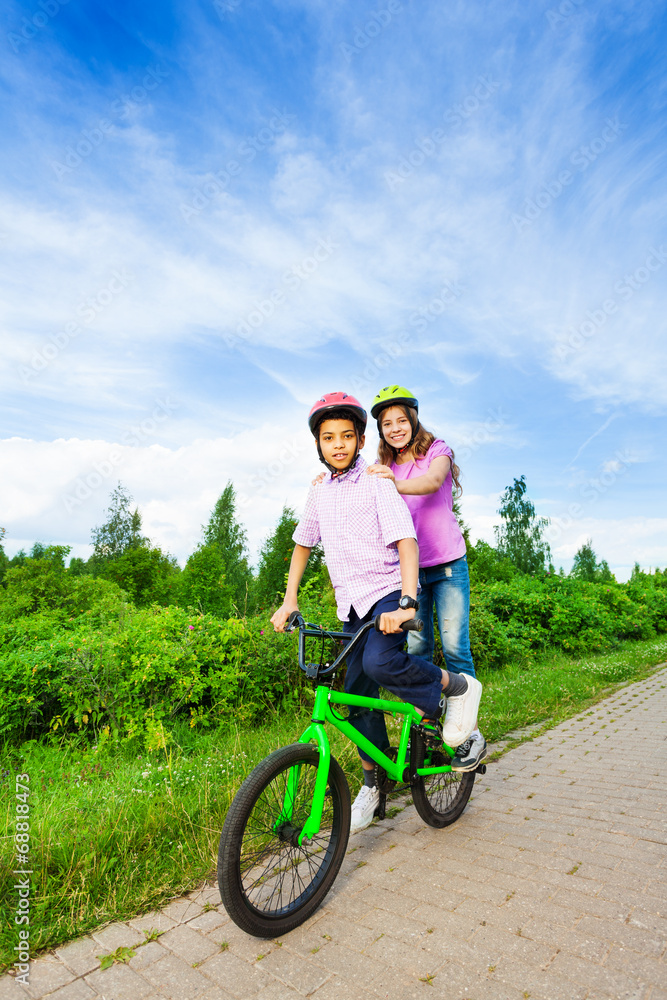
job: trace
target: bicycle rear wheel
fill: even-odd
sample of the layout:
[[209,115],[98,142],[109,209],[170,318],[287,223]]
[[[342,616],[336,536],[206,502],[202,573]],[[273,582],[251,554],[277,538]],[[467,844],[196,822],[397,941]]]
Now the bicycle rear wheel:
[[[240,788],[227,814],[220,840],[218,859],[218,881],[223,902],[230,916],[240,928],[257,937],[275,937],[291,930],[307,919],[321,903],[338,873],[348,842],[351,810],[349,789],[341,767],[335,759],[331,759],[321,827],[317,836],[299,846],[298,836],[311,809],[319,756],[317,747],[307,744],[294,744],[275,751],[255,768]],[[296,779],[294,805],[290,821],[280,822],[288,787]]]
[[[470,797],[475,779],[475,772],[456,772],[452,771],[433,775],[419,776],[412,782],[412,793],[414,804],[419,815],[429,826],[443,828],[455,822],[462,813]],[[411,742],[414,764],[418,767],[437,767],[448,763],[450,756],[444,751],[427,746],[422,733],[415,728],[412,732]]]

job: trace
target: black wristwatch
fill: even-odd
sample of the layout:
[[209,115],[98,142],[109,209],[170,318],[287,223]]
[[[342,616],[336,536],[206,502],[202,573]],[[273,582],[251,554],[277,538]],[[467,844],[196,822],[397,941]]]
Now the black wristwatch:
[[403,610],[412,609],[419,610],[419,602],[415,599],[407,595],[405,595],[400,598],[399,602],[399,608]]

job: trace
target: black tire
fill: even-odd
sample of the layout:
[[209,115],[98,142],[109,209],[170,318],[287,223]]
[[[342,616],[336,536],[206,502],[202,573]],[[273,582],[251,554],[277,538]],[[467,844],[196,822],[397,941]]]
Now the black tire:
[[[349,789],[343,771],[332,756],[320,833],[307,844],[295,846],[297,836],[310,812],[319,756],[318,748],[309,744],[294,744],[275,751],[262,761],[242,784],[227,814],[220,840],[218,859],[218,881],[222,900],[230,916],[240,928],[257,937],[270,938],[286,933],[301,924],[318,908],[337,876],[348,842],[351,810]],[[296,765],[301,766],[291,823],[274,830],[283,804],[289,772]]]
[[[465,808],[470,797],[475,779],[475,772],[451,772],[417,777],[411,784],[414,804],[419,815],[428,825],[438,828],[444,828],[457,820]],[[426,745],[422,733],[413,728],[411,736],[412,767],[435,767],[448,763],[449,755],[443,750],[435,749]]]

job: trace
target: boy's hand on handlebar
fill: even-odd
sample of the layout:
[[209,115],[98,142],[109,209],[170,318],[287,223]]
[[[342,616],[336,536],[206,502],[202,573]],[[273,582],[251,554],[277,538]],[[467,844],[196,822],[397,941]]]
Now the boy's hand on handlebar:
[[286,602],[274,613],[270,620],[275,632],[283,632],[288,618],[293,611],[299,611],[297,603],[288,603]]
[[401,626],[403,622],[414,619],[415,615],[414,609],[399,609],[395,611],[383,613],[380,617],[380,630],[385,634],[396,633],[402,631]]
[[389,467],[379,464],[373,464],[368,467],[366,471],[369,474],[379,475],[383,478],[389,479],[393,482],[395,482],[395,475]]

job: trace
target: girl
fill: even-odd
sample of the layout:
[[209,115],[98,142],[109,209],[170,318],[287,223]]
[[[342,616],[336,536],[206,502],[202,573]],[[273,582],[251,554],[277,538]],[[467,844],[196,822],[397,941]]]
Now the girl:
[[[419,615],[424,621],[423,632],[409,632],[408,649],[411,654],[433,659],[434,650],[433,606],[437,611],[439,629],[447,670],[475,677],[469,639],[469,580],[465,542],[453,510],[452,484],[460,494],[459,469],[455,463],[453,451],[420,424],[418,416],[418,400],[405,387],[394,385],[383,388],[373,400],[371,414],[376,419],[380,438],[378,464],[369,467],[367,472],[392,479],[411,511],[419,546]],[[486,741],[476,727],[469,739],[458,747],[452,768],[459,771],[474,770],[486,754]]]

